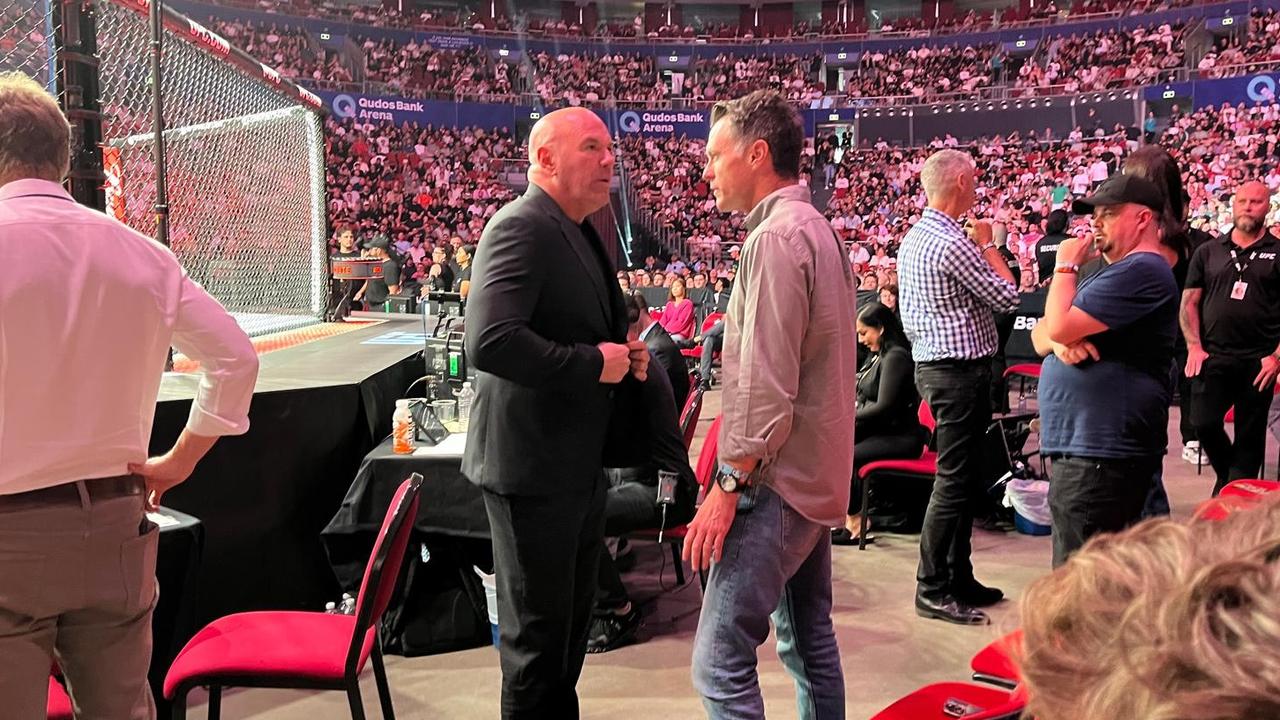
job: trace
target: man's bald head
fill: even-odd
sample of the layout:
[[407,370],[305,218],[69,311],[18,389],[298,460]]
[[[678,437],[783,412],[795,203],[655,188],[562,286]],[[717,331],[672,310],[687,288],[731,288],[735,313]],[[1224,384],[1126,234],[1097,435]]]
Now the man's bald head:
[[584,108],[572,107],[554,111],[546,115],[536,122],[531,131],[529,139],[529,160],[533,166],[542,167],[539,157],[539,151],[545,149],[553,153],[561,146],[564,139],[579,136],[583,130],[597,130],[607,136],[608,131],[603,122],[596,114]]
[[1242,184],[1236,191],[1232,202],[1233,224],[1234,230],[1246,236],[1253,236],[1262,232],[1270,203],[1270,190],[1262,181],[1253,180]]
[[529,136],[530,181],[549,195],[571,219],[580,223],[585,216],[608,204],[614,161],[611,138],[605,124],[594,112],[581,108],[566,108],[549,113],[535,124]]

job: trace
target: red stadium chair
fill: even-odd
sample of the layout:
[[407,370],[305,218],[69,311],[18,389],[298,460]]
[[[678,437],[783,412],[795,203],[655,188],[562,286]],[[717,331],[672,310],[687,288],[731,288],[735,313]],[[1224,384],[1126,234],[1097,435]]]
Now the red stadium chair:
[[1006,395],[1008,393],[1012,380],[1017,379],[1019,386],[1019,404],[1025,402],[1027,382],[1033,380],[1038,382],[1041,375],[1042,367],[1040,363],[1020,363],[1008,367],[1003,374]]
[[187,695],[196,686],[209,686],[209,720],[219,720],[222,687],[262,687],[303,689],[346,690],[353,720],[365,720],[358,677],[370,657],[384,719],[395,720],[377,629],[379,621],[391,601],[417,513],[422,476],[416,473],[402,483],[391,501],[360,588],[355,615],[329,614],[321,612],[280,611],[239,613],[213,621],[193,637],[175,659],[164,681],[164,697],[173,701],[173,718],[185,719]]
[[[699,503],[712,481],[718,460],[718,441],[722,418],[718,415],[712,422],[699,453],[695,473],[695,477],[699,485]],[[685,585],[684,565],[681,556],[683,541],[688,532],[688,524],[683,524],[668,529],[662,533],[662,541],[670,547],[678,585]],[[629,539],[657,542],[659,532],[655,529],[645,529],[628,534]],[[699,574],[705,588],[705,574]]]
[[[859,549],[865,551],[867,535],[869,530],[869,503],[872,483],[886,477],[896,477],[916,481],[932,483],[936,474],[937,453],[928,450],[927,445],[922,448],[921,456],[914,459],[886,460],[869,463],[858,470],[862,486],[861,493],[860,528]],[[918,412],[918,420],[932,434],[936,425],[928,404],[922,400]]]
[[73,720],[73,707],[70,699],[63,687],[55,677],[51,675],[48,682],[47,720]]
[[1220,496],[1199,503],[1193,515],[1193,521],[1205,520],[1210,521],[1217,521],[1222,520],[1237,512],[1255,507],[1258,502],[1256,498],[1237,495]]
[[692,444],[703,405],[705,392],[702,388],[695,386],[694,390],[690,392],[680,416],[680,427],[686,449],[690,449]]
[[971,661],[972,678],[976,681],[991,684],[1011,690],[1019,685],[1020,675],[1013,661],[1016,651],[1022,643],[1023,635],[1021,630],[1017,630],[994,641],[975,654]]
[[1257,479],[1240,479],[1227,483],[1219,493],[1219,497],[1230,496],[1236,496],[1256,500],[1260,500],[1269,493],[1280,492],[1280,482]]
[[[724,317],[724,313],[716,313],[714,312],[707,315],[700,328],[699,335],[704,335],[709,330],[720,320]],[[685,360],[694,362],[699,361],[701,357],[701,345],[691,348],[681,348],[681,355],[687,359]],[[719,356],[718,352],[715,357]]]
[[1020,717],[1026,705],[1026,693],[1021,687],[1011,691],[967,683],[945,682],[925,686],[900,699],[873,716],[870,720],[947,720],[957,718],[968,720],[1013,720]]

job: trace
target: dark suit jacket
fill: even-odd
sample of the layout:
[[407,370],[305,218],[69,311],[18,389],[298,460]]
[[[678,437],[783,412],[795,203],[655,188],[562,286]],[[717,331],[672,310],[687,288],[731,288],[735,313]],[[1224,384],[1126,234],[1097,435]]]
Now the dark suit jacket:
[[473,483],[489,491],[510,495],[545,495],[588,491],[601,477],[605,436],[613,408],[613,387],[599,382],[602,363],[598,342],[626,342],[626,314],[620,289],[608,264],[600,238],[589,224],[575,225],[546,193],[532,183],[525,194],[499,211],[486,226],[475,258],[467,310],[465,345],[469,361],[479,371],[462,471]]
[[690,388],[690,378],[686,363],[678,347],[668,332],[656,323],[648,332],[645,342],[653,357],[665,372],[670,382],[674,397],[677,415],[683,410]]

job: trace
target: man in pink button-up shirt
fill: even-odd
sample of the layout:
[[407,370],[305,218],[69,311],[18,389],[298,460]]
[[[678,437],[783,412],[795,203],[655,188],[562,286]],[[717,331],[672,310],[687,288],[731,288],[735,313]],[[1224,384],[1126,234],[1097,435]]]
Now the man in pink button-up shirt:
[[[162,493],[186,479],[219,436],[245,433],[258,360],[249,339],[219,303],[192,281],[168,249],[99,212],[77,205],[60,184],[69,169],[70,128],[52,96],[23,74],[0,74],[0,382],[0,705],[3,718],[44,718],[49,667],[57,659],[80,717],[141,720],[156,715],[146,677],[151,655],[151,617],[157,594],[154,576],[158,533],[143,511],[158,506]],[[156,399],[170,345],[201,363],[201,379],[187,425],[172,450],[160,457],[147,459]]]

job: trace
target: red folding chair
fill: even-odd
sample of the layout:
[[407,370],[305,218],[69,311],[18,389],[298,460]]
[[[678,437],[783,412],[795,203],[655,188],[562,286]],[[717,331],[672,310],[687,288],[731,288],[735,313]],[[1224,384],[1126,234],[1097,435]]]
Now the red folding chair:
[[[719,321],[724,317],[724,313],[718,313],[714,312],[708,314],[702,323],[699,335],[703,336]],[[686,361],[699,361],[701,358],[701,347],[697,346],[692,348],[681,348],[681,355],[686,358]],[[717,351],[715,357],[720,356]]]
[[973,672],[972,679],[1011,690],[1018,686],[1021,677],[1013,660],[1023,640],[1023,632],[1019,629],[996,640],[986,646],[972,657],[970,665]]
[[47,716],[48,720],[73,720],[73,707],[70,699],[63,687],[54,676],[50,675],[48,683]]
[[1011,691],[975,684],[956,682],[944,682],[925,686],[898,700],[874,716],[870,720],[950,720],[956,718],[967,720],[1013,720],[1020,717],[1026,706],[1026,692],[1021,686]]
[[705,391],[700,387],[696,387],[689,395],[680,416],[680,428],[686,449],[691,448],[703,405]]
[[[713,479],[718,460],[718,440],[721,424],[721,417],[717,416],[712,422],[699,453],[695,473],[695,477],[699,485],[699,504]],[[686,582],[683,561],[681,555],[683,542],[688,532],[688,524],[682,524],[665,530],[662,534],[662,542],[669,545],[675,569],[677,583],[682,585]],[[642,540],[657,542],[659,532],[655,529],[646,529],[627,534],[629,539]],[[705,575],[699,574],[705,588]]]
[[[869,463],[859,469],[859,478],[861,482],[861,500],[859,550],[865,550],[867,536],[869,529],[869,503],[872,483],[886,477],[904,478],[910,481],[915,481],[932,483],[936,474],[937,453],[929,450],[925,444],[920,457],[913,459],[885,460]],[[936,426],[935,421],[927,402],[921,400],[918,411],[919,422],[932,434]]]
[[1038,381],[1041,375],[1041,363],[1020,363],[1009,366],[1002,375],[1006,396],[1012,380],[1017,379],[1019,384],[1019,405],[1024,404],[1026,397],[1026,386],[1029,381]]
[[1197,505],[1196,509],[1193,515],[1193,521],[1205,520],[1210,521],[1220,521],[1237,512],[1255,507],[1258,501],[1256,498],[1238,495],[1229,495],[1211,498]]
[[402,483],[393,497],[378,536],[359,591],[355,616],[317,612],[279,611],[238,613],[213,621],[192,638],[174,660],[164,681],[164,696],[173,702],[173,719],[185,719],[187,694],[196,686],[209,686],[209,720],[219,720],[222,687],[260,687],[346,691],[353,720],[365,720],[358,676],[371,658],[384,720],[395,720],[377,626],[393,596],[417,512],[423,477],[416,473]]

